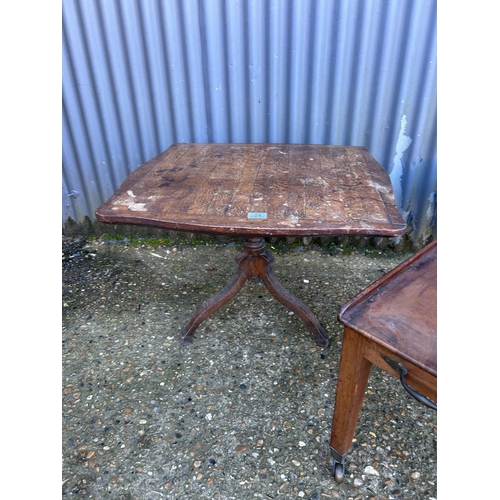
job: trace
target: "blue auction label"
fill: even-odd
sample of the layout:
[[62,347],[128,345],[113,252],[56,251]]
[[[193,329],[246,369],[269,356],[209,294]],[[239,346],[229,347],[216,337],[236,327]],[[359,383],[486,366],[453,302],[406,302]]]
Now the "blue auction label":
[[251,212],[248,213],[248,218],[251,219],[267,219],[267,213]]

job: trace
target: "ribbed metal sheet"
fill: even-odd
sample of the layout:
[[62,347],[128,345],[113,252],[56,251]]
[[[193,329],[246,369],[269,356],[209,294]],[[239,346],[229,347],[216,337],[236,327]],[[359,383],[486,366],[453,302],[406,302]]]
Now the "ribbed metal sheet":
[[414,241],[425,239],[436,227],[436,0],[84,0],[63,0],[63,223],[70,217],[77,222],[88,216],[94,220],[94,210],[108,198],[131,171],[176,142],[276,142],[367,146],[391,176],[398,204],[413,230]]

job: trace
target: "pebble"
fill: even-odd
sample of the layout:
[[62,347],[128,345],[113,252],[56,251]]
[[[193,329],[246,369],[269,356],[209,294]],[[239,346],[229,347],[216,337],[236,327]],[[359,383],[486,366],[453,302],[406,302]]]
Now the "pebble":
[[367,466],[366,468],[365,466],[364,472],[365,474],[379,476],[379,472],[373,467],[371,466]]
[[[307,270],[296,264],[298,257],[276,256],[276,265],[283,277],[282,285],[299,288],[302,298],[323,322],[332,339],[329,350],[316,347],[313,336],[298,318],[274,301],[253,299],[264,291],[263,285],[252,283],[218,314],[208,317],[189,346],[179,346],[178,333],[203,299],[224,286],[233,273],[235,247],[220,247],[208,247],[197,250],[199,261],[220,270],[210,274],[187,261],[188,251],[181,246],[165,260],[149,255],[148,248],[130,246],[128,251],[116,257],[115,245],[106,245],[105,267],[86,266],[75,283],[85,283],[85,293],[75,286],[72,294],[63,297],[68,306],[63,311],[63,459],[64,497],[84,495],[94,498],[110,497],[151,500],[155,494],[159,498],[275,498],[308,500],[357,497],[382,500],[381,491],[392,498],[397,486],[406,498],[436,498],[433,436],[436,432],[435,417],[392,387],[392,379],[374,371],[370,377],[370,391],[362,410],[354,444],[348,455],[345,481],[337,485],[332,476],[328,439],[334,405],[334,391],[340,356],[342,330],[331,314],[357,292],[370,271],[351,270],[337,271],[339,256],[307,254]],[[325,285],[321,290],[303,286],[304,275],[310,283]],[[353,253],[348,262],[360,266],[362,259]],[[132,248],[143,263],[129,259]],[[94,263],[103,260],[99,246]],[[379,277],[376,265],[369,276]],[[166,255],[165,247],[160,247],[157,254]],[[406,463],[398,458],[407,452]],[[409,482],[395,484],[403,477]],[[182,282],[173,278],[175,271]],[[386,476],[395,482],[385,483]]]

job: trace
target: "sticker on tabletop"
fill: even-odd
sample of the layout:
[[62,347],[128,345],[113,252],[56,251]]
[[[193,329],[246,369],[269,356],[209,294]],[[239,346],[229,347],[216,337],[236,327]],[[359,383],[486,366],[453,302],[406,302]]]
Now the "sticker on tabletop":
[[251,219],[267,219],[267,213],[257,212],[249,212],[248,214],[248,218]]

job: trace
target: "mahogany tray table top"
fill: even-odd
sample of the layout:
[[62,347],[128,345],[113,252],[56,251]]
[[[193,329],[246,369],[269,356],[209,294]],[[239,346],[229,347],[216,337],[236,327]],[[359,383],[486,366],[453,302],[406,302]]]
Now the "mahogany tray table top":
[[114,224],[132,224],[181,231],[244,237],[244,251],[236,257],[239,270],[227,286],[199,307],[180,335],[181,344],[188,344],[200,323],[234,297],[249,278],[260,278],[274,297],[303,320],[314,335],[317,345],[327,347],[328,335],[310,309],[278,282],[270,265],[274,258],[265,248],[264,237],[357,235],[394,237],[404,233],[406,225],[396,205],[389,176],[365,147],[288,144],[175,144],[131,173],[115,193],[96,210],[97,221]]
[[399,378],[407,391],[420,402],[437,411],[437,321],[437,242],[435,240],[371,285],[344,306],[338,315],[338,320],[345,325],[330,442],[330,447],[334,461],[334,474],[337,480],[342,480],[344,472],[344,459],[352,443],[372,364]]

